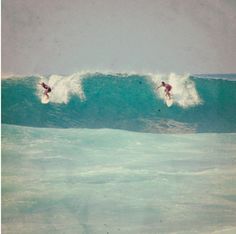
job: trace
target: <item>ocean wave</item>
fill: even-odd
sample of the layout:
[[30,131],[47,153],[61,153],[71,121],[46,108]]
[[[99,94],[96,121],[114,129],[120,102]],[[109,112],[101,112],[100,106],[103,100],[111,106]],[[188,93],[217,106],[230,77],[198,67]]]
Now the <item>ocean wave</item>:
[[[167,75],[149,73],[141,74],[133,73],[94,72],[85,71],[69,75],[31,76],[27,77],[2,79],[2,122],[10,124],[45,127],[113,128],[144,132],[161,133],[184,133],[207,132],[236,132],[236,127],[235,120],[236,111],[234,107],[236,98],[236,82],[220,79],[199,78],[188,74],[180,75],[173,73]],[[172,106],[168,108],[165,103],[164,88],[157,89],[162,80],[171,84],[173,88],[172,93],[174,102]],[[41,104],[41,97],[43,94],[43,90],[39,83],[43,81],[53,88],[50,94],[50,103],[46,105]]]
[[[134,72],[127,73],[101,72],[94,72],[82,71],[84,72],[75,73],[71,75],[67,76],[57,75],[52,75],[48,77],[41,77],[40,82],[44,82],[50,84],[48,85],[54,89],[51,95],[50,101],[56,103],[68,103],[70,97],[74,95],[78,95],[83,102],[86,98],[82,85],[83,79],[87,79],[101,76],[113,78],[119,78],[140,77],[145,78],[152,82],[152,87],[158,98],[159,98],[165,101],[165,93],[161,90],[157,90],[157,87],[161,84],[161,80],[171,84],[173,88],[172,92],[174,99],[174,103],[184,108],[186,108],[201,104],[202,102],[198,94],[193,81],[190,79],[190,75],[179,75],[172,73],[168,75],[162,74],[154,74],[150,73],[146,74],[138,74]],[[40,98],[42,94],[40,87],[38,87],[38,97]]]

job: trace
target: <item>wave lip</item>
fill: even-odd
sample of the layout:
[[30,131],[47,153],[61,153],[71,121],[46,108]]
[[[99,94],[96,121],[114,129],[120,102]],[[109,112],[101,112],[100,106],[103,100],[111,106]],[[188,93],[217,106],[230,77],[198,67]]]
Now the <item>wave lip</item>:
[[236,81],[236,74],[232,73],[228,73],[230,74],[196,74],[191,76],[194,76],[195,78],[206,79],[210,79],[223,80],[232,81]]

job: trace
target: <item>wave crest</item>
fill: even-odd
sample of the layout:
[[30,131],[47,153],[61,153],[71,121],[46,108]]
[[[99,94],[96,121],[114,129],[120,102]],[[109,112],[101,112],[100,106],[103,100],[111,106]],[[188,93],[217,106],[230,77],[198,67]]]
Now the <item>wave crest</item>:
[[173,95],[174,103],[184,108],[192,107],[198,105],[202,103],[202,101],[197,91],[194,83],[190,78],[189,74],[183,75],[178,75],[174,73],[172,73],[168,75],[156,74],[149,74],[154,85],[155,92],[158,97],[164,100],[165,96],[164,89],[160,91],[161,90],[157,90],[157,87],[161,84],[161,80],[172,85],[172,90],[171,91]]
[[[70,101],[69,100],[72,95],[78,95],[83,102],[86,98],[86,97],[84,93],[82,85],[82,81],[84,77],[85,73],[76,73],[69,76],[53,75],[52,74],[49,78],[41,77],[41,82],[44,82],[48,84],[52,89],[53,90],[50,95],[50,101],[54,103],[62,103],[66,104]],[[42,90],[39,86],[38,91],[39,98],[42,94]]]

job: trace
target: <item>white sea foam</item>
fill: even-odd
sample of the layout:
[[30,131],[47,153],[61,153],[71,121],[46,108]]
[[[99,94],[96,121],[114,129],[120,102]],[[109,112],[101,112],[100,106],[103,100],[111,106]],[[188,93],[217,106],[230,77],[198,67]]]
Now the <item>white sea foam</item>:
[[164,100],[165,96],[164,89],[158,89],[157,91],[157,87],[160,86],[162,81],[169,83],[172,87],[171,93],[172,93],[174,101],[174,103],[184,108],[186,108],[198,105],[202,103],[202,101],[197,92],[194,82],[190,79],[188,74],[184,75],[178,75],[174,73],[168,74],[170,75],[158,74],[151,74],[149,73],[148,75],[151,79],[154,85],[155,92],[158,97]]
[[[72,95],[78,95],[82,101],[86,99],[85,95],[82,88],[82,81],[86,73],[80,72],[82,73],[75,73],[71,75],[67,76],[56,75],[52,75],[48,78],[42,77],[41,78],[40,82],[44,82],[48,84],[52,89],[52,91],[50,94],[50,101],[56,103],[68,103],[69,100]],[[38,91],[38,95],[40,98],[42,94],[42,90],[39,86]]]

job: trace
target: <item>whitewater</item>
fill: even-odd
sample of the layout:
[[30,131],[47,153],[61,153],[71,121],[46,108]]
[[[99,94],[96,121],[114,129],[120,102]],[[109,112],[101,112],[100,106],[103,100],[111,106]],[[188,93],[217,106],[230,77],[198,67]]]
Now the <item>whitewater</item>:
[[[14,76],[2,80],[2,233],[145,233],[236,233],[236,121],[236,74],[208,74],[190,75],[139,73],[81,72],[70,75],[29,76],[25,77]],[[164,91],[157,88],[163,80],[173,86],[174,105],[167,107],[164,100]],[[43,81],[51,86],[50,104],[41,104],[42,89],[38,84]]]

